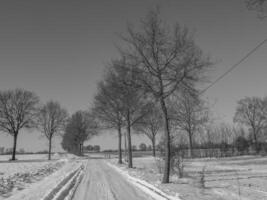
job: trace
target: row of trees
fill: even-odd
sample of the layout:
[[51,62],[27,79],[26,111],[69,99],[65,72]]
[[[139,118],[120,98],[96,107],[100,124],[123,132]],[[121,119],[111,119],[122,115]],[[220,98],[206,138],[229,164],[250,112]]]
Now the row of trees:
[[89,151],[100,152],[101,148],[100,145],[87,145],[86,147],[85,145],[85,150]]
[[68,152],[78,155],[82,155],[84,151],[83,146],[84,148],[84,142],[92,137],[97,134],[97,125],[95,120],[93,116],[90,112],[86,111],[77,111],[70,117],[65,127],[65,131],[63,135],[62,143],[62,148]]
[[[132,130],[144,133],[150,138],[155,148],[155,136],[161,127],[164,134],[164,143],[165,161],[164,174],[162,182],[169,183],[172,122],[174,120],[178,127],[187,131],[191,137],[197,128],[191,124],[204,120],[204,117],[194,117],[194,122],[187,125],[182,123],[182,119],[184,110],[180,110],[179,113],[175,112],[173,106],[181,107],[180,103],[176,105],[170,102],[178,102],[177,98],[183,98],[185,94],[192,99],[197,99],[197,84],[204,79],[204,74],[211,65],[209,58],[204,56],[201,50],[195,43],[193,38],[188,29],[177,24],[172,27],[167,26],[159,17],[159,11],[152,11],[141,22],[140,28],[136,28],[130,25],[127,28],[128,34],[120,37],[124,43],[124,48],[120,48],[121,58],[112,61],[106,71],[104,80],[99,83],[98,88],[98,92],[94,100],[93,112],[103,127],[116,129],[118,133],[118,145],[119,163],[122,163],[121,141],[122,135],[122,128],[125,128],[127,133],[128,153],[128,168],[133,167],[132,159],[131,138]],[[199,112],[197,106],[192,113]]]
[[[118,162],[122,164],[122,129],[126,130],[126,135],[128,150],[128,167],[133,167],[132,158],[132,151],[131,136],[132,132],[146,134],[151,142],[155,156],[155,144],[156,137],[159,132],[163,132],[164,150],[164,157],[165,163],[164,170],[163,183],[169,182],[171,147],[173,137],[182,133],[186,134],[188,138],[189,150],[189,156],[191,156],[194,143],[194,138],[198,137],[199,141],[204,140],[208,145],[215,142],[211,140],[220,140],[222,144],[234,143],[240,132],[226,126],[216,127],[210,126],[211,121],[207,104],[200,98],[198,89],[199,83],[205,81],[206,73],[213,64],[208,57],[204,56],[201,50],[195,43],[192,35],[187,28],[176,24],[173,26],[167,26],[159,17],[159,11],[151,11],[145,18],[141,20],[141,26],[136,28],[132,25],[127,26],[127,34],[121,36],[123,44],[123,48],[119,48],[120,58],[111,61],[106,70],[104,79],[98,85],[98,91],[94,101],[93,112],[103,128],[112,128],[117,130],[118,136]],[[250,119],[244,121],[243,112],[239,104],[234,121],[243,124],[250,125],[254,136],[255,143],[257,144],[258,124],[251,124],[252,120]],[[257,2],[249,1],[248,6],[252,8]],[[230,136],[226,134],[234,133]]]
[[[16,153],[18,136],[22,128],[29,129],[36,128],[41,131],[43,135],[47,138],[48,142],[48,159],[51,160],[51,154],[52,142],[53,138],[57,135],[61,135],[65,132],[64,136],[69,134],[71,131],[71,134],[76,133],[73,129],[77,126],[77,129],[87,129],[90,125],[95,131],[95,125],[92,125],[92,119],[88,116],[87,112],[80,111],[76,113],[69,119],[66,109],[61,106],[58,102],[54,101],[49,101],[44,104],[40,103],[39,97],[33,92],[22,89],[17,89],[13,90],[0,91],[0,130],[13,136],[13,149],[11,161],[16,159]],[[86,134],[87,135],[82,137],[81,141],[82,140],[88,139],[88,135],[96,133],[93,131],[91,131]],[[79,116],[85,116],[86,120]],[[87,122],[83,122],[84,119]]]
[[[267,126],[267,97],[263,98],[257,97],[245,97],[238,101],[233,121],[237,126],[228,125],[224,123],[220,125],[213,124],[211,119],[209,117],[209,111],[207,106],[201,106],[205,104],[204,102],[195,104],[189,106],[190,100],[184,101],[186,99],[179,99],[178,103],[188,105],[188,106],[173,107],[173,112],[177,113],[181,113],[179,119],[181,120],[176,120],[180,125],[177,126],[186,133],[188,134],[189,138],[189,144],[191,148],[189,148],[189,158],[191,154],[192,145],[191,136],[195,135],[189,132],[193,129],[193,133],[197,132],[196,133],[194,142],[196,146],[209,148],[218,147],[223,148],[226,146],[236,147],[239,149],[243,149],[237,147],[240,143],[244,142],[245,146],[251,146],[258,154],[261,150],[262,146],[267,140],[266,136]],[[181,145],[188,143],[184,140],[184,136],[180,131],[180,135],[176,135],[177,142]],[[194,108],[199,108],[195,110],[194,115],[189,115]],[[190,122],[192,124],[190,127]],[[185,109],[189,109],[186,111]],[[185,111],[187,112],[180,112]]]
[[264,138],[266,130],[267,130],[267,97],[263,98],[255,97],[246,97],[238,101],[238,104],[234,118],[234,122],[236,122],[245,125],[248,129],[251,136],[252,136],[256,151],[259,152],[260,148],[259,141],[263,141],[263,142],[267,139],[265,138]]

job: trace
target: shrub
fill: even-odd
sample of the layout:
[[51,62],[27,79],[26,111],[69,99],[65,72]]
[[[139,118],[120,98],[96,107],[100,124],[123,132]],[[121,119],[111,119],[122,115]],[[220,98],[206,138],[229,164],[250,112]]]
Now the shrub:
[[176,174],[179,178],[183,178],[184,174],[184,168],[183,157],[179,151],[178,153],[174,154],[171,159],[171,168],[172,172]]
[[249,142],[245,137],[241,136],[240,136],[238,137],[237,137],[235,141],[235,145],[238,151],[241,152],[248,151],[249,146]]
[[147,149],[147,145],[145,143],[141,143],[139,146],[139,150],[142,151],[146,151]]
[[164,169],[164,160],[160,157],[156,157],[155,159],[155,163],[159,173],[162,174]]
[[206,187],[205,183],[206,179],[205,181],[205,176],[206,166],[203,166],[202,171],[200,171],[200,188],[204,189]]

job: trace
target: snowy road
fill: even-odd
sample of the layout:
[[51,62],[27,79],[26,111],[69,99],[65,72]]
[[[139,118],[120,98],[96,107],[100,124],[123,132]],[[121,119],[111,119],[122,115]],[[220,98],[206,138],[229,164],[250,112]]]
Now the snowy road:
[[74,196],[73,200],[153,200],[153,199],[130,183],[121,175],[116,171],[110,167],[101,159],[89,159],[87,165],[85,175],[83,179],[77,189]]

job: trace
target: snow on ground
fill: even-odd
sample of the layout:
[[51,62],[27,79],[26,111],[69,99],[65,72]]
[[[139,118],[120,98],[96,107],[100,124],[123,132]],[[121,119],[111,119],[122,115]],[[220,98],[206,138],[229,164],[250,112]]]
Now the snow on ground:
[[179,195],[180,194],[176,194],[176,196],[174,197],[167,194],[163,192],[157,188],[153,185],[143,180],[129,175],[129,174],[125,168],[124,169],[124,170],[112,164],[108,163],[109,166],[113,168],[126,178],[126,179],[134,185],[139,188],[150,196],[154,198],[152,199],[159,200],[180,200]]
[[7,199],[10,200],[52,200],[62,199],[59,197],[64,196],[68,196],[68,192],[72,189],[68,186],[73,184],[72,183],[73,179],[74,178],[78,177],[81,169],[82,163],[83,162],[77,161],[72,161],[67,163],[66,164],[66,165],[62,167],[62,168],[51,175],[45,178],[41,181],[31,185],[32,186],[26,189],[21,192],[15,194],[11,197]]
[[64,161],[59,161],[55,162],[30,162],[8,163],[1,163],[0,166],[0,200],[2,195],[2,197],[7,197],[11,195],[11,194],[15,192],[23,189],[29,185],[33,182],[36,182],[51,174],[52,173],[57,170],[65,164]]
[[[32,160],[37,161],[46,161],[48,157],[48,155],[46,154],[17,154],[16,157],[17,160],[15,161],[19,162],[32,161]],[[72,154],[64,153],[55,153],[51,155],[52,160],[56,160],[65,158],[70,159],[74,159],[78,157]],[[10,162],[11,156],[12,155],[0,155],[0,163],[9,162]]]
[[19,155],[17,161],[10,162],[6,160],[7,156],[0,156],[0,200],[10,197],[13,199],[31,199],[30,194],[31,195],[36,195],[32,199],[42,199],[38,197],[40,197],[45,194],[52,189],[71,173],[80,168],[83,163],[83,160],[77,160],[76,157],[69,154],[57,154],[53,156],[53,160],[49,161],[47,159],[47,155]]
[[103,159],[93,158],[88,160],[85,172],[84,177],[77,189],[73,197],[73,200],[156,200],[156,199],[147,194],[131,183],[121,175],[121,173],[108,166],[106,162]]
[[[159,160],[152,157],[148,157],[134,158],[133,162],[135,169],[129,169],[124,165],[118,165],[116,159],[111,159],[110,161],[129,173],[132,176],[148,182],[165,192],[173,196],[178,196],[183,200],[240,200],[238,199],[247,200],[267,200],[267,157],[262,157],[245,156],[241,157],[237,157],[218,159],[197,159],[185,160],[184,178],[178,178],[174,173],[171,177],[171,184],[161,184],[162,174],[159,165],[162,164]],[[201,176],[204,180],[204,188],[201,182]],[[204,176],[200,175],[204,168]]]
[[[33,160],[40,160],[47,159],[47,154],[20,154],[16,155],[16,157],[17,161],[24,161],[28,160],[26,161]],[[8,162],[11,158],[11,155],[0,155],[0,162],[4,162],[4,161]]]

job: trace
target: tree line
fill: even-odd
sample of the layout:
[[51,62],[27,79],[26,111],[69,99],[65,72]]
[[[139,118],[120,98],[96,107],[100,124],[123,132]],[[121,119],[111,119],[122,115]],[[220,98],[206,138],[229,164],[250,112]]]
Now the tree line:
[[[205,74],[212,65],[212,63],[207,55],[206,57],[194,41],[193,36],[187,28],[178,24],[172,26],[168,26],[160,18],[159,11],[155,10],[148,13],[146,17],[141,20],[139,28],[132,25],[127,26],[127,34],[120,37],[124,44],[123,48],[119,48],[120,58],[112,60],[108,66],[104,75],[104,79],[98,84],[98,91],[95,97],[93,108],[93,113],[97,118],[102,127],[116,129],[118,136],[118,162],[122,164],[122,127],[126,131],[128,159],[128,167],[133,168],[132,149],[132,144],[131,139],[133,130],[136,132],[141,132],[147,135],[151,141],[155,153],[155,135],[161,130],[164,134],[164,156],[165,164],[162,182],[169,183],[171,151],[171,137],[174,127],[187,131],[190,139],[198,127],[198,124],[205,120],[205,107],[202,103],[198,95],[199,92],[198,87],[199,83],[205,80]],[[186,119],[188,123],[183,123],[184,112],[188,113]],[[177,99],[184,99],[186,100],[182,103]]]
[[[158,10],[152,10],[140,22],[139,26],[128,25],[126,35],[120,35],[122,46],[118,48],[120,57],[110,61],[104,73],[104,78],[99,83],[92,110],[101,127],[105,129],[116,129],[118,136],[118,163],[122,163],[122,138],[124,131],[127,142],[128,167],[133,168],[131,133],[144,134],[150,139],[153,150],[153,155],[155,155],[157,133],[162,133],[161,140],[161,145],[164,155],[164,170],[162,182],[169,183],[171,157],[174,142],[188,144],[188,155],[192,158],[192,149],[196,146],[210,146],[223,148],[227,146],[242,143],[244,129],[224,124],[215,127],[208,104],[201,96],[200,86],[207,81],[207,74],[213,66],[211,59],[203,53],[201,49],[195,42],[193,36],[188,28],[178,24],[170,25],[163,21]],[[265,119],[266,113],[259,113],[265,110],[262,106],[267,104],[252,98],[239,100],[234,120],[236,123],[249,126],[249,130],[254,139],[255,149],[259,153],[258,134],[263,132],[263,127],[266,127]]]
[[39,97],[34,92],[17,88],[19,89],[0,91],[0,130],[5,133],[10,134],[13,138],[13,147],[11,160],[16,160],[17,142],[19,134],[22,129],[38,129],[48,141],[48,159],[51,159],[52,140],[58,135],[63,137],[62,145],[64,149],[74,153],[81,153],[81,146],[85,140],[89,138],[96,133],[96,128],[92,115],[87,111],[78,111],[69,117],[67,110],[61,106],[59,102],[51,100],[45,103],[41,103]]
[[253,143],[255,149],[258,154],[261,149],[261,147],[260,143],[265,142],[266,142],[266,137],[265,139],[267,127],[267,97],[263,98],[257,97],[246,97],[238,101],[238,106],[237,104],[236,112],[234,118],[234,122],[236,122],[242,124],[246,126],[248,130],[250,139]]

